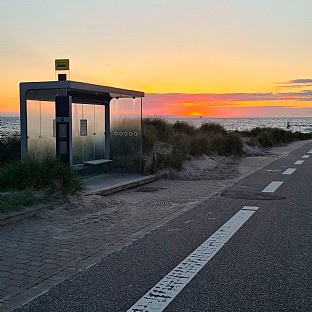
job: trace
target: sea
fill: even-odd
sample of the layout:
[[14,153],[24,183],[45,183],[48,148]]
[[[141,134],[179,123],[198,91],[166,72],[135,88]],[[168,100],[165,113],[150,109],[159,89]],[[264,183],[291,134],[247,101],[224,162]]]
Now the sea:
[[6,117],[0,116],[0,140],[8,136],[17,135],[17,136],[20,135],[20,118],[18,117]]
[[[217,123],[223,126],[226,130],[231,131],[247,131],[257,127],[274,127],[292,131],[295,132],[297,131],[305,133],[312,133],[312,118],[265,118],[208,118],[204,117],[192,118],[185,118],[162,116],[160,117],[164,119],[170,123],[181,122],[185,122],[197,128],[198,127],[205,123],[212,122]],[[20,135],[20,117],[6,117],[0,116],[0,139],[13,135]]]

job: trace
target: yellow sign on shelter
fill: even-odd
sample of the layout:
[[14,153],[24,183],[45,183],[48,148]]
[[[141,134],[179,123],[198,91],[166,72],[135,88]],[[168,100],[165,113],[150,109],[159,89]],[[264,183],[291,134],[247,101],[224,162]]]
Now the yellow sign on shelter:
[[69,59],[56,59],[55,62],[55,69],[56,71],[61,70],[69,70]]

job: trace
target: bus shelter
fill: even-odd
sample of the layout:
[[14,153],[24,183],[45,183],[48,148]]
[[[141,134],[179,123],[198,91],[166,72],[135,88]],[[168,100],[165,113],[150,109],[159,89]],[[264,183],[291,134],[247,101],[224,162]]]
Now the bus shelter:
[[20,83],[20,109],[21,131],[21,149],[22,157],[25,157],[28,153],[39,154],[49,153],[57,155],[65,162],[78,169],[97,167],[99,172],[109,164],[111,170],[119,172],[140,173],[142,154],[142,135],[141,131],[142,117],[142,104],[143,92],[116,88],[80,82],[66,80],[64,81],[25,82]]

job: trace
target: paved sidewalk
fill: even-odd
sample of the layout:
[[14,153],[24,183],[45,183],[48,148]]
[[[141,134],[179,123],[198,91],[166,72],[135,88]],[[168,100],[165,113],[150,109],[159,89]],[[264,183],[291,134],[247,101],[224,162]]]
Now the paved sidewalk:
[[[163,177],[161,174],[145,176],[142,176],[138,174],[116,173],[106,173],[82,178],[84,182],[85,188],[83,194],[88,195],[100,193],[103,196],[118,192],[156,181]],[[28,217],[32,217],[46,210],[54,208],[54,207],[59,204],[55,203],[50,204],[44,204],[31,207],[24,209],[21,211],[14,211],[6,213],[0,213],[0,226],[6,225]]]
[[207,199],[219,193],[226,188],[268,164],[279,157],[287,155],[290,151],[312,141],[293,143],[286,147],[276,148],[273,155],[262,157],[253,157],[243,158],[236,164],[238,173],[237,177],[228,180],[204,181],[161,180],[129,190],[107,196],[93,195],[84,196],[83,200],[76,199],[69,204],[63,204],[56,208],[44,212],[31,218],[18,221],[0,228],[0,311],[11,311],[37,296],[49,290],[50,288],[77,273],[87,269],[104,258],[145,235],[151,231],[180,215]]

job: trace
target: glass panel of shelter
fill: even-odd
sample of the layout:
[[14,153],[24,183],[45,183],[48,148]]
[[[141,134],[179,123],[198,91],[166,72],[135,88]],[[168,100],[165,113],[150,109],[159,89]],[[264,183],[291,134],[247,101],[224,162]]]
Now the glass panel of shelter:
[[[115,98],[110,101],[111,121],[111,133],[110,137],[111,143],[111,156],[114,171],[131,172],[140,173],[140,162],[142,151],[141,119],[142,115],[142,99],[138,98],[134,99],[130,98]],[[72,103],[72,164],[74,165],[83,163],[92,160],[103,159],[105,151],[105,105],[100,105],[76,103]],[[55,95],[66,95],[68,91],[61,89],[50,89],[48,90],[37,90],[29,91],[27,95],[27,125],[28,147],[28,152],[41,153],[49,152],[53,154],[56,154],[55,129]]]
[[112,167],[113,171],[140,173],[141,164],[140,163],[142,151],[141,119],[142,109],[142,103],[141,98],[116,98],[111,100],[110,104],[111,108],[111,159],[113,160]]
[[[73,103],[72,106],[72,164],[80,164],[86,161],[100,159],[104,159],[105,141],[105,105],[100,105]],[[55,129],[55,95],[66,95],[68,91],[61,89],[48,89],[46,90],[32,90],[27,93],[27,124],[28,152],[41,155],[49,153],[56,154]]]
[[67,90],[59,89],[50,89],[48,90],[32,90],[27,93],[27,101],[26,105],[27,111],[27,138],[28,152],[34,154],[56,154],[55,141],[55,102],[54,100],[56,95],[65,95]]
[[73,165],[81,164],[87,161],[95,160],[104,158],[105,144],[105,106],[103,105],[72,103],[72,161]]

